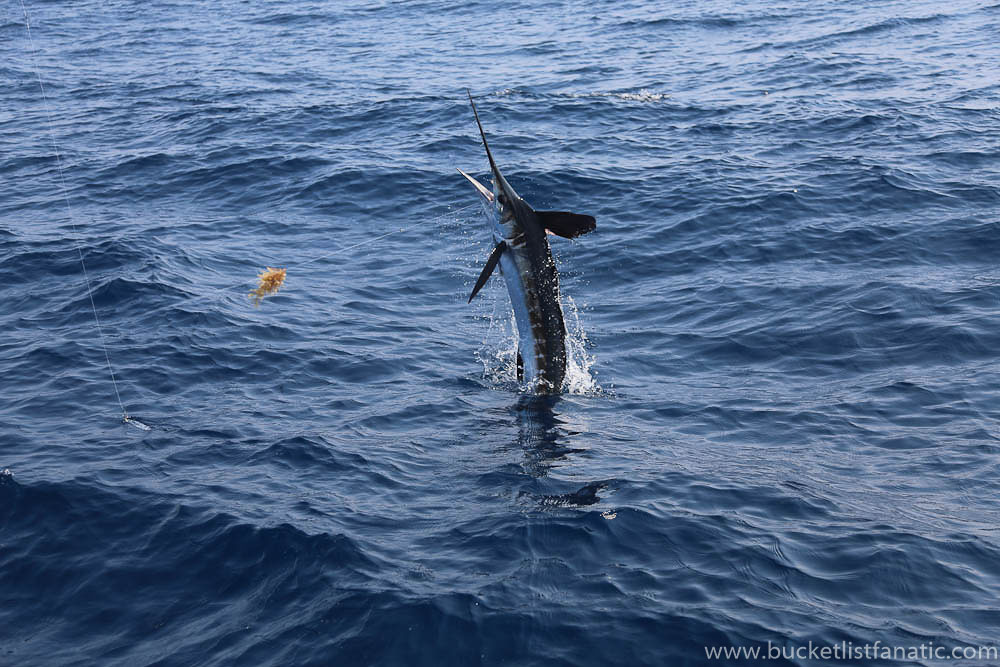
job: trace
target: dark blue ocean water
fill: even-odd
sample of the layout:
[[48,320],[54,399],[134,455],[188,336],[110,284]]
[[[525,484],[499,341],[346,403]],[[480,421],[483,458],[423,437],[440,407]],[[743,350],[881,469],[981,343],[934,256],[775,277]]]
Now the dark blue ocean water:
[[[942,2],[385,2],[163,2],[27,0],[31,40],[18,0],[0,11],[0,665],[747,665],[758,661],[708,660],[705,646],[862,645],[976,647],[1000,642],[1000,7],[994,0]],[[469,306],[465,300],[489,250],[489,230],[456,166],[485,177],[488,168],[464,90],[474,93],[496,157],[514,187],[535,206],[592,213],[599,229],[575,241],[553,240],[574,353],[568,392],[546,400],[523,394],[514,380],[509,300],[499,279]],[[284,289],[256,309],[246,295],[264,266],[288,267]],[[79,258],[83,255],[122,403],[149,431],[123,424]],[[933,664],[925,659],[861,659],[838,664]],[[765,664],[821,664],[805,656]]]

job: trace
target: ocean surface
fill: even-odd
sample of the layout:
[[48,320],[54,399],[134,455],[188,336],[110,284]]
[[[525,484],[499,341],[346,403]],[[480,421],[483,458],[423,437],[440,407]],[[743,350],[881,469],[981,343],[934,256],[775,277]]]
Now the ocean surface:
[[[969,653],[945,662],[898,654],[824,663],[798,649],[805,646],[994,647],[1000,642],[1000,11],[997,0],[820,2],[359,2],[175,2],[11,0],[0,7],[0,665],[985,665],[999,662]],[[598,230],[573,241],[553,238],[572,353],[566,391],[550,399],[530,395],[514,380],[512,311],[503,281],[494,278],[470,306],[465,301],[491,247],[488,225],[457,167],[489,177],[465,88],[472,90],[500,169],[533,206],[594,214]],[[288,268],[282,290],[256,306],[247,295],[265,266]],[[709,656],[710,647],[784,650],[772,660]]]

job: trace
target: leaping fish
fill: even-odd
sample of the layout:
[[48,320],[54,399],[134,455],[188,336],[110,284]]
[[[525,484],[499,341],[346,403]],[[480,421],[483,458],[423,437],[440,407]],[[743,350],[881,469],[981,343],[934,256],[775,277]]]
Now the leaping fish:
[[547,232],[567,238],[573,238],[594,230],[597,222],[593,216],[559,211],[536,211],[516,193],[500,172],[491,153],[470,91],[469,98],[493,175],[493,191],[462,170],[457,170],[474,185],[490,214],[490,225],[495,245],[469,297],[469,303],[485,284],[498,265],[504,278],[513,308],[518,332],[517,375],[519,382],[526,382],[541,394],[561,392],[566,372],[566,330],[560,298],[558,274],[547,239]]

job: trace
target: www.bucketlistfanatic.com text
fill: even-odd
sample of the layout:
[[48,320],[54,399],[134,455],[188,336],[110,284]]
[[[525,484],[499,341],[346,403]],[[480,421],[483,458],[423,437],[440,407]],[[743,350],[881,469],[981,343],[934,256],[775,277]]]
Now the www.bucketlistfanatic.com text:
[[893,646],[875,642],[871,644],[855,644],[850,642],[828,645],[818,645],[811,642],[804,646],[776,645],[769,641],[766,646],[704,646],[706,657],[710,660],[829,660],[833,661],[866,659],[871,660],[983,660],[998,661],[998,650],[997,646],[958,646],[948,647],[931,642],[914,646]]

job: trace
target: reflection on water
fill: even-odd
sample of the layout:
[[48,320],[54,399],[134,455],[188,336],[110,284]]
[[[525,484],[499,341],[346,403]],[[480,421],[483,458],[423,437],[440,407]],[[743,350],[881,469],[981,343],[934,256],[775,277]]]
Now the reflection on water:
[[[550,471],[566,461],[573,455],[586,450],[568,445],[579,432],[570,429],[555,409],[562,398],[557,395],[522,395],[511,409],[517,420],[517,446],[524,454],[522,467],[531,477],[539,480],[547,476]],[[601,499],[596,493],[607,486],[606,481],[593,481],[571,492],[552,494],[532,494],[545,505],[572,505],[583,506],[595,504]]]

